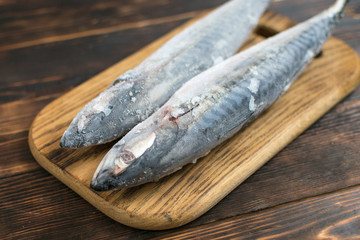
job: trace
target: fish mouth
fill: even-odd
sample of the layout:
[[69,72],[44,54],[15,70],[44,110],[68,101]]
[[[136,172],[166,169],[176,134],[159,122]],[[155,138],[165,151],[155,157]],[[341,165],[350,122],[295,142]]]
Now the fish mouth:
[[116,174],[116,170],[114,170],[118,168],[110,167],[112,168],[101,169],[99,173],[95,174],[90,184],[90,186],[93,190],[98,191],[103,191],[120,189],[126,187],[126,184],[122,184],[119,178],[121,178],[121,174],[122,172],[126,170],[127,169],[122,169],[121,173],[118,174]]
[[107,134],[102,132],[101,132],[96,129],[88,129],[84,128],[81,132],[80,129],[76,126],[77,125],[72,123],[64,133],[60,141],[60,146],[63,148],[76,149],[90,146],[96,144],[105,143],[110,141],[113,139],[109,139],[109,141],[101,141],[101,136]]
[[[114,140],[118,135],[114,134],[123,129],[118,127],[118,125],[114,119],[110,116],[111,110],[115,107],[112,105],[111,109],[109,108],[99,109],[96,111],[91,112],[83,110],[79,112],[77,116],[73,119],[68,127],[64,133],[60,142],[60,146],[64,148],[79,148],[86,147],[94,145],[103,144]],[[88,104],[100,105],[94,100]],[[122,126],[126,128],[126,121],[124,126]]]
[[116,184],[118,176],[127,169],[127,168],[136,158],[132,153],[122,149],[123,145],[122,144],[118,144],[107,153],[100,163],[93,176],[90,186],[93,189],[97,191],[102,191],[109,190],[114,188],[119,184]]
[[111,183],[115,181],[115,175],[113,170],[114,166],[113,167],[111,163],[101,162],[95,172],[92,180],[90,184],[91,188],[97,191],[104,191],[109,190],[114,188],[113,184]]
[[94,178],[92,180],[90,184],[90,186],[93,190],[98,191],[105,191],[113,189],[115,187],[114,184],[111,183],[114,182],[113,178],[114,178],[112,174],[108,171],[110,170],[105,170],[99,174]]
[[99,174],[96,178],[92,179],[91,183],[90,184],[90,188],[96,191],[100,191],[117,190],[132,187],[131,182],[130,180],[125,177],[125,178],[120,174],[117,176],[114,175],[112,171],[105,170]]
[[[137,133],[133,133],[134,137],[129,141],[122,139],[112,147],[102,160],[99,165],[95,172],[90,186],[95,190],[100,191],[116,188],[116,189],[126,187],[127,182],[123,176],[123,173],[136,161],[142,156],[152,147],[154,143],[156,138],[156,134],[151,130],[143,134]],[[135,128],[135,132],[137,131]]]
[[73,130],[69,129],[65,131],[60,141],[60,146],[63,148],[75,149],[77,148],[84,147],[85,138],[84,137],[82,134],[73,134]]
[[63,135],[60,141],[60,147],[70,149],[76,149],[88,147],[94,144],[99,143],[107,143],[98,141],[94,134],[92,132],[87,134],[69,131],[67,130]]

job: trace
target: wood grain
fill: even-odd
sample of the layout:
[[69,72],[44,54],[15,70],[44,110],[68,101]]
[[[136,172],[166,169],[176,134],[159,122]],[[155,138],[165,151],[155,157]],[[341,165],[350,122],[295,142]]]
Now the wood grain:
[[58,93],[53,95],[47,96],[31,99],[33,100],[19,100],[4,104],[0,104],[0,178],[5,178],[5,177],[35,169],[40,167],[33,161],[29,161],[30,151],[28,147],[28,130],[36,114],[45,106],[60,95]]
[[[34,121],[29,134],[29,142],[33,155],[42,166],[103,212],[118,221],[130,226],[147,229],[161,229],[170,228],[182,225],[201,215],[213,206],[327,111],[357,86],[359,73],[359,60],[355,53],[339,40],[331,39],[324,47],[322,57],[315,60],[288,92],[264,114],[248,127],[233,138],[212,151],[209,155],[195,165],[186,167],[182,170],[156,183],[147,184],[136,188],[98,193],[89,189],[88,185],[92,175],[98,163],[111,145],[107,145],[81,150],[64,150],[59,148],[59,139],[70,121],[82,106],[110,84],[115,77],[128,69],[133,67],[157,48],[172,35],[181,29],[179,28],[133,55],[86,82],[64,96],[56,100],[43,109]],[[293,23],[280,16],[269,13],[264,16],[262,23],[279,32]]]
[[72,39],[71,41],[60,41],[47,44],[4,52],[0,52],[0,71],[2,75],[0,87],[0,103],[10,102],[18,99],[43,97],[50,93],[63,93],[78,85],[103,70],[155,40],[186,21],[180,20],[171,22],[134,29],[125,29],[116,32],[103,35],[98,35]]
[[[320,196],[316,198],[311,198],[289,204],[285,204],[278,207],[261,211],[251,214],[241,215],[227,220],[209,224],[198,227],[175,232],[167,235],[162,235],[153,239],[222,239],[295,239],[301,240],[306,239],[360,239],[360,206],[358,203],[360,199],[360,187],[356,187]],[[347,226],[345,230],[344,226]]]
[[2,30],[0,36],[0,51],[16,49],[78,38],[112,33],[124,29],[137,28],[162,23],[177,21],[181,19],[188,19],[194,17],[197,11],[204,10],[204,8],[212,8],[219,5],[226,0],[214,0],[207,2],[196,0],[190,1],[186,4],[183,4],[183,0],[174,0],[164,3],[164,0],[142,1],[124,0],[120,1],[112,0],[105,0],[100,2],[95,0],[90,0],[85,2],[68,0],[54,0],[50,2],[41,0],[32,0],[26,1],[23,0],[19,1],[2,1],[0,4],[0,29]]
[[[196,0],[189,1],[179,0],[166,1],[160,0],[147,1],[141,0],[123,0],[119,1],[111,0],[105,0],[100,2],[97,0],[90,0],[85,2],[81,2],[70,0],[53,0],[51,1],[37,0],[1,1],[0,6],[0,29],[2,30],[0,36],[0,51],[5,51],[79,38],[87,36],[102,35],[114,32],[128,27],[135,28],[140,28],[146,25],[156,24],[160,22],[173,21],[180,18],[186,19],[200,11],[218,6],[227,0],[210,0],[206,1]],[[329,0],[319,0],[315,2],[310,0],[304,0],[300,2],[294,2],[285,4],[280,1],[273,1],[270,7],[281,13],[291,13],[291,17],[297,21],[301,21],[319,12],[329,5]],[[356,1],[351,1],[346,11],[347,17],[341,22],[342,26],[351,26],[353,34],[349,34],[349,30],[344,27],[342,31],[336,30],[336,34],[342,38],[347,40],[353,48],[359,48],[354,36],[359,27],[355,25],[357,17]],[[301,11],[294,11],[294,9],[301,9]]]

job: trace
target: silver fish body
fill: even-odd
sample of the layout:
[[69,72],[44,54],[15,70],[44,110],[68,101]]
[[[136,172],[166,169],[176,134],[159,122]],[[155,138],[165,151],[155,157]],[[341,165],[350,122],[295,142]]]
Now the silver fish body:
[[157,112],[134,128],[111,149],[101,162],[93,177],[91,187],[96,190],[106,190],[116,188],[131,187],[156,180],[173,172],[205,155],[213,148],[236,133],[242,127],[253,119],[280,97],[319,51],[330,35],[344,8],[346,1],[338,0],[332,7],[318,15],[247,50],[200,74],[183,85]]
[[203,71],[221,62],[235,53],[256,25],[259,18],[269,4],[270,0],[258,0],[254,1],[240,0],[233,0],[226,3],[202,19],[198,21],[174,37],[134,69],[128,71],[116,79],[113,84],[84,107],[73,120],[61,139],[61,146],[68,148],[78,148],[108,142],[122,136],[138,123],[144,120],[165,103],[182,84]]

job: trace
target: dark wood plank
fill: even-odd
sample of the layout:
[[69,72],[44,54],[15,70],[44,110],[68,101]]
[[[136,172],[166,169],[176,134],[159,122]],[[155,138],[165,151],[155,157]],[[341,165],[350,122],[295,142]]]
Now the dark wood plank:
[[[272,236],[278,239],[314,239],[318,236],[324,236],[334,234],[341,239],[359,234],[360,204],[360,186],[323,195],[315,198],[310,198],[276,207],[237,216],[233,218],[193,227],[189,226],[165,231],[149,231],[137,230],[117,223],[100,213],[76,194],[44,171],[39,170],[28,173],[0,180],[0,198],[3,202],[0,206],[0,239],[7,239],[143,239],[153,237],[165,238],[164,237],[180,239],[194,236],[212,239],[217,236],[232,236],[253,238]],[[20,184],[23,192],[21,198],[17,195]]]
[[[46,172],[40,169],[29,172],[0,179],[0,239],[97,239],[143,239],[156,236],[165,233],[170,233],[175,230],[166,231],[147,231],[134,229],[118,223],[104,215],[59,181]],[[19,189],[21,189],[21,193],[19,196]]]
[[122,29],[139,27],[160,22],[167,22],[181,19],[190,18],[188,13],[215,7],[226,1],[220,0],[203,1],[199,0],[187,1],[180,0],[166,1],[161,0],[141,1],[124,0],[120,1],[111,0],[101,1],[92,0],[88,1],[55,0],[51,1],[39,0],[23,1],[3,1],[0,7],[0,27],[2,33],[0,36],[0,51],[13,49],[80,37],[104,34],[118,31]]
[[[96,239],[98,235],[102,237],[116,236],[116,232],[126,235],[137,231],[130,228],[120,225],[103,215],[73,192],[47,173],[41,170],[37,170],[25,174],[12,176],[13,177],[0,179],[0,197],[1,201],[0,210],[0,239],[91,239]],[[21,197],[18,193],[21,188]]]
[[[0,26],[3,34],[0,35],[0,51],[2,51],[52,42],[54,41],[67,40],[80,37],[103,34],[118,31],[125,28],[132,28],[155,23],[171,21],[171,18],[188,18],[192,11],[194,14],[198,11],[215,7],[226,1],[223,0],[199,1],[201,0],[190,1],[178,0],[165,2],[161,0],[149,1],[134,1],[126,0],[120,1],[107,0],[100,3],[95,0],[83,2],[68,1],[55,1],[33,0],[31,1],[17,1],[16,3],[11,1],[4,1],[0,6]],[[291,2],[284,4],[281,1],[272,3],[271,9],[283,14],[290,13],[292,18],[299,21],[303,20],[322,10],[331,3],[326,0],[315,1],[315,3],[310,0],[300,2]],[[350,3],[347,12],[348,18],[342,22],[343,26],[355,23],[358,18],[358,11],[356,3]],[[343,35],[349,36],[348,31],[338,36]],[[356,33],[349,40],[356,39]],[[302,11],[293,11],[293,9],[302,9]],[[357,47],[354,40],[353,47]]]
[[5,104],[0,104],[0,178],[33,170],[41,167],[32,159],[28,144],[28,130],[35,116],[41,109],[55,98],[59,97],[59,94],[55,94],[36,98],[16,101]]
[[0,102],[9,102],[19,99],[37,97],[57,93],[62,93],[81,83],[101,71],[112,65],[168,32],[186,20],[181,20],[162,24],[149,26],[136,29],[129,29],[105,35],[74,39],[70,41],[54,42],[54,43],[21,49],[14,50],[0,53],[0,71],[2,75],[0,90]]
[[162,236],[156,239],[230,239],[323,239],[360,239],[360,186],[312,198],[250,214],[243,215],[195,228],[185,230]]

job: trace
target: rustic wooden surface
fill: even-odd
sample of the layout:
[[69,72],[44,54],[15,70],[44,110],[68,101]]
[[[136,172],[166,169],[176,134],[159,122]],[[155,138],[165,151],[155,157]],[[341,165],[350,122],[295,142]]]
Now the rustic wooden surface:
[[[235,236],[247,238],[263,237],[281,239],[325,239],[335,235],[342,239],[360,237],[360,202],[359,197],[360,147],[360,88],[334,108],[211,210],[194,222],[176,229],[164,231],[148,231],[138,230],[119,224],[102,214],[40,167],[31,156],[27,143],[28,129],[35,116],[45,105],[77,85],[198,14],[203,10],[217,6],[225,0],[164,1],[160,0],[146,1],[91,1],[84,2],[51,0],[15,1],[0,1],[0,70],[1,74],[0,97],[0,186],[0,239],[70,239],[119,239],[124,238],[139,239],[155,237],[193,236],[208,238],[211,233],[220,236]],[[269,9],[298,21],[304,20],[328,6],[331,0],[275,1]],[[346,11],[347,15],[333,34],[343,40],[360,53],[360,2],[351,1]]]

